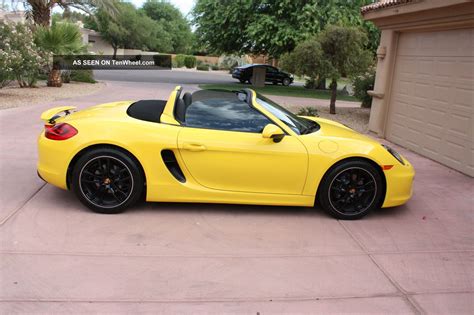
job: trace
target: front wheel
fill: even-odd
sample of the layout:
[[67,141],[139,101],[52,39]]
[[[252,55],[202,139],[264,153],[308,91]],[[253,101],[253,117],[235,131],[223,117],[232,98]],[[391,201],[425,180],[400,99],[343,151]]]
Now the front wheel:
[[244,82],[245,84],[247,80],[243,79],[239,79],[240,83],[244,84]]
[[283,85],[285,86],[289,86],[291,84],[291,80],[288,78],[284,78],[282,82]]
[[340,164],[333,168],[329,172],[324,178],[318,193],[318,199],[320,204],[323,209],[334,217],[338,219],[348,220],[359,219],[380,206],[383,201],[384,195],[384,181],[379,171],[371,164],[365,161],[348,161]]
[[87,152],[79,158],[73,170],[71,186],[80,201],[95,212],[110,214],[122,212],[126,208],[137,202],[142,193],[144,185],[144,179],[135,159],[123,152],[115,149],[107,148],[101,148]]

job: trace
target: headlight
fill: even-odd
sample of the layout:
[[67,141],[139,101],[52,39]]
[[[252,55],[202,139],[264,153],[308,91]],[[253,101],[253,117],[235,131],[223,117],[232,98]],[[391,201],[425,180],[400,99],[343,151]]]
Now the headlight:
[[393,156],[403,165],[405,165],[404,161],[400,154],[396,151],[390,147],[383,144],[381,145]]

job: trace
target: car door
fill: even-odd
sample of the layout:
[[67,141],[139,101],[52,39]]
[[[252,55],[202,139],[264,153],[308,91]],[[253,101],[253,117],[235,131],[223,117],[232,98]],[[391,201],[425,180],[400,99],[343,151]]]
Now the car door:
[[281,142],[276,143],[271,139],[263,139],[261,132],[264,127],[272,121],[246,103],[235,98],[226,100],[221,98],[194,102],[188,108],[186,114],[186,127],[179,132],[178,139],[178,148],[185,166],[196,182],[208,188],[219,190],[259,193],[292,194],[301,194],[306,178],[308,159],[307,150],[297,137],[286,135]]
[[278,72],[276,68],[270,66],[266,66],[266,81],[269,82],[278,81]]

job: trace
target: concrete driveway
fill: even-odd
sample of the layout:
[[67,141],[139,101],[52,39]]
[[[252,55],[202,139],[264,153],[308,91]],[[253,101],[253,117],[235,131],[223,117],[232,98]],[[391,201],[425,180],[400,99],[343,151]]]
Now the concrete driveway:
[[400,149],[417,169],[414,198],[407,204],[397,208],[380,210],[362,220],[351,222],[332,219],[318,209],[303,208],[193,204],[142,204],[121,215],[99,215],[86,210],[71,193],[44,184],[36,175],[36,138],[42,127],[38,116],[47,107],[70,104],[82,107],[103,102],[127,99],[165,98],[174,84],[145,84],[111,82],[100,94],[65,101],[0,111],[0,313],[149,313],[158,314],[191,313],[295,314],[300,313],[391,313],[468,314],[473,312],[474,255],[473,206],[473,179],[413,153]]

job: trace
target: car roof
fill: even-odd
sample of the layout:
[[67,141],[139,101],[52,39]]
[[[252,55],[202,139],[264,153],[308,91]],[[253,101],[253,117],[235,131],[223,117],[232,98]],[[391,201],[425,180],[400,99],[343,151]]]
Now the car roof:
[[247,65],[243,65],[235,68],[243,68],[258,67],[267,66],[275,68],[276,67],[270,66],[272,65],[262,64],[245,64]]

